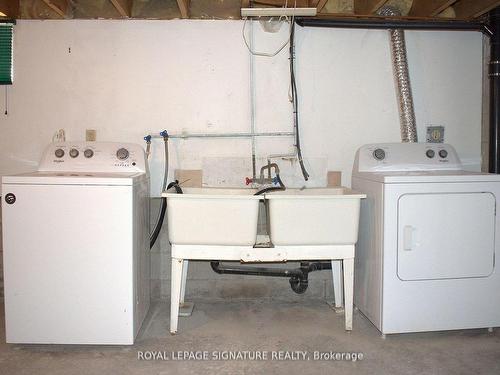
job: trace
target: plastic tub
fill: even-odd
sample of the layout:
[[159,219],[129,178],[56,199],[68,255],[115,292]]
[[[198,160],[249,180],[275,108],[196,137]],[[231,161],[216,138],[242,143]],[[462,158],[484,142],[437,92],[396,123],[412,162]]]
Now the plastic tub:
[[292,189],[264,194],[268,203],[271,241],[275,245],[342,245],[353,244],[357,243],[359,222],[360,200],[367,196],[342,187],[337,188],[326,188]]
[[173,244],[208,245],[253,245],[256,239],[259,203],[264,197],[263,195],[255,196],[255,189],[202,188],[184,188],[184,194],[169,193],[165,194],[167,201],[167,217],[169,241]]

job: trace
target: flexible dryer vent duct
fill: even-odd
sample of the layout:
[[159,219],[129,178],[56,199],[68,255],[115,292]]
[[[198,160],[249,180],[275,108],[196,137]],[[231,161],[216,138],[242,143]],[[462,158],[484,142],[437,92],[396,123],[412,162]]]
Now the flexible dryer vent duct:
[[[409,75],[404,32],[402,29],[390,29],[391,49],[392,55],[394,76],[397,89],[397,93],[399,105],[400,122],[402,142],[418,142],[417,136],[416,123]],[[383,16],[401,16],[401,12],[397,8],[390,6],[385,6],[377,12]]]

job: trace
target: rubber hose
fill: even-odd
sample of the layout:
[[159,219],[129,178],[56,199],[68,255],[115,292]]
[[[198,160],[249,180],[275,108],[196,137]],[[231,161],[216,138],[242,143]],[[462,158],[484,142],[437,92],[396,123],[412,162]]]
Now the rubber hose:
[[[164,217],[166,210],[166,198],[162,197],[161,199],[161,203],[159,211],[153,231],[150,235],[150,250],[154,246],[164,221]],[[168,180],[169,160],[168,137],[164,137],[164,149],[165,157],[164,176],[162,188],[162,192],[166,190],[167,180]]]

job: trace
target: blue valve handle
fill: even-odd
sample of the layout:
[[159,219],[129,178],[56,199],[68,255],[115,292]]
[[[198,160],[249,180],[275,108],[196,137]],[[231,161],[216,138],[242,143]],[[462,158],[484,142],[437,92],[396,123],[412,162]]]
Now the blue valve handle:
[[152,139],[151,135],[148,135],[144,137],[144,140],[148,143],[152,142],[151,141],[151,137]]
[[167,130],[164,130],[160,132],[160,136],[162,136],[164,138],[168,138],[169,136]]

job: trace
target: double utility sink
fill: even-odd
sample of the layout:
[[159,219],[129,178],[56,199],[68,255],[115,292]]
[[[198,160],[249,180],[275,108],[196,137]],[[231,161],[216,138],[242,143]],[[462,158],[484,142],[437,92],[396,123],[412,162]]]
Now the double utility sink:
[[293,246],[308,245],[348,245],[357,243],[360,206],[360,200],[366,196],[343,187],[329,188],[289,189],[256,195],[256,189],[220,188],[184,188],[184,194],[167,193],[167,212],[169,240],[174,245],[214,245],[253,246],[256,241],[260,201],[265,201],[267,206],[270,240],[274,246],[287,245]]

